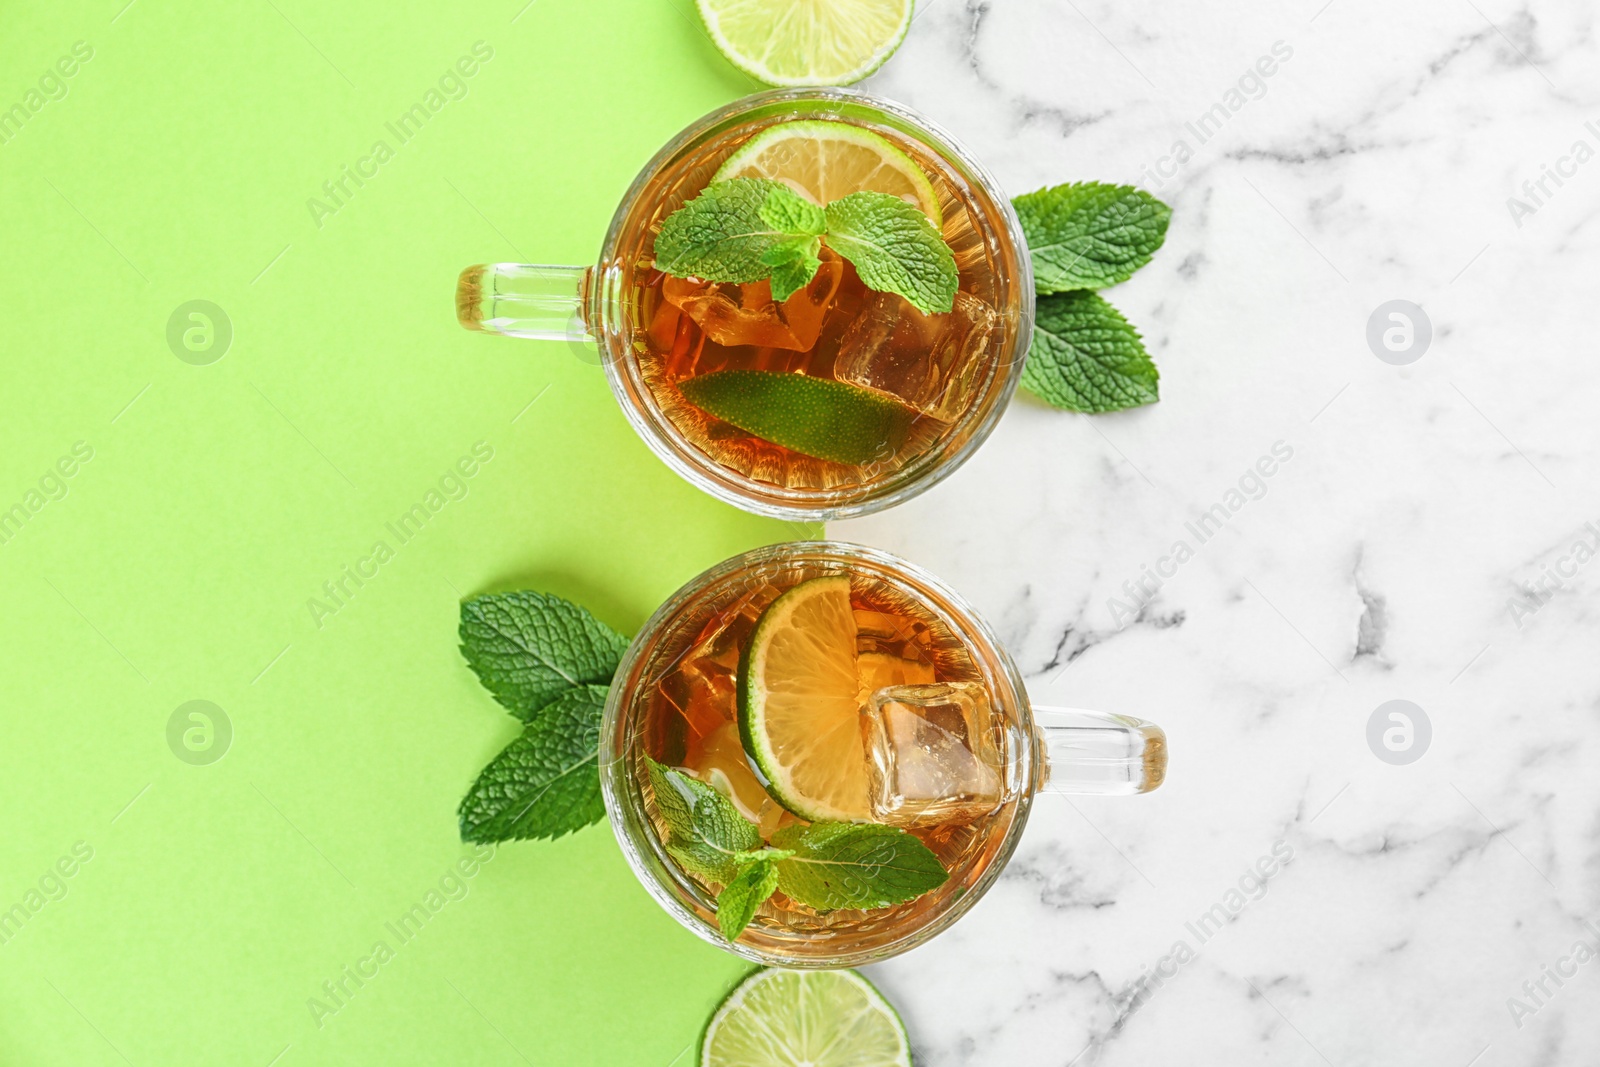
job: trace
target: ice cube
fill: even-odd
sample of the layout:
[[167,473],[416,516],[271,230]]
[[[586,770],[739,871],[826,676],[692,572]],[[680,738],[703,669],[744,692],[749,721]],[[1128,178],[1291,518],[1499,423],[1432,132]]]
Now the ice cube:
[[656,307],[651,317],[647,332],[650,346],[657,354],[666,355],[674,348],[682,316],[681,308],[663,299]]
[[882,652],[868,651],[857,656],[857,671],[862,704],[865,705],[872,694],[885,687],[932,684],[935,680],[935,671],[931,661],[908,659]]
[[925,621],[905,616],[865,609],[853,609],[857,632],[857,649],[859,654],[878,653],[893,657],[931,664],[932,631]]
[[715,687],[697,683],[691,676],[681,672],[675,672],[661,679],[657,687],[661,698],[679,714],[677,722],[666,716],[651,729],[650,748],[654,757],[669,763],[676,763],[703,738],[725,722],[732,709],[732,691],[721,692]]
[[877,690],[868,702],[866,727],[870,808],[876,821],[903,827],[930,826],[973,821],[996,810],[1003,799],[1003,783],[986,690],[976,683],[936,683],[924,685],[892,686]]
[[686,724],[684,739],[686,750],[692,753],[710,734],[735,717],[737,667],[743,646],[753,630],[757,616],[782,592],[775,585],[765,583],[742,593],[728,605],[715,611],[700,633],[693,638],[684,654],[660,679],[657,686],[663,697],[680,712]]
[[896,293],[873,292],[842,339],[835,366],[836,378],[896,396],[911,407],[940,420],[953,421],[966,409],[983,383],[990,344],[997,318],[992,308],[978,298],[958,290],[951,313],[924,315]]
[[806,352],[815,345],[825,316],[843,274],[843,260],[835,253],[823,248],[822,265],[810,283],[781,304],[773,300],[769,281],[747,283],[719,283],[668,276],[663,280],[662,293],[667,302],[687,313],[712,341],[724,346],[748,346]]
[[647,332],[650,347],[660,358],[669,375],[675,380],[696,373],[705,345],[705,335],[679,307],[663,299],[653,313]]
[[685,767],[696,777],[717,789],[730,799],[744,817],[757,824],[765,838],[775,831],[783,810],[770,796],[757,778],[746,757],[736,723],[727,721],[704,737],[688,754]]

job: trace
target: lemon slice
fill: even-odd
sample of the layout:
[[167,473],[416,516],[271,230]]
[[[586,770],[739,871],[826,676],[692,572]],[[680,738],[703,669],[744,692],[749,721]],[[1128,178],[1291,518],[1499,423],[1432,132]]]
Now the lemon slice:
[[749,976],[729,996],[709,1023],[701,1053],[701,1067],[911,1067],[912,1061],[905,1028],[894,1009],[874,987],[853,970],[801,971],[766,969]]
[[765,778],[770,795],[788,810],[808,820],[851,821],[869,819],[865,755],[860,726],[859,683],[856,664],[856,631],[847,577],[829,576],[801,582],[774,600],[759,617],[741,660],[738,684],[739,722],[744,749]]
[[852,84],[876,71],[901,44],[912,21],[914,0],[698,0],[698,10],[715,45],[732,64],[764,83],[777,86],[812,86]]
[[917,206],[937,224],[942,224],[942,213],[936,192],[925,174],[910,156],[880,135],[862,127],[834,120],[806,120],[779,124],[763,130],[735,151],[714,175],[713,182],[742,177],[766,178],[782,182],[814,201],[824,205],[858,191],[875,191],[897,196]]

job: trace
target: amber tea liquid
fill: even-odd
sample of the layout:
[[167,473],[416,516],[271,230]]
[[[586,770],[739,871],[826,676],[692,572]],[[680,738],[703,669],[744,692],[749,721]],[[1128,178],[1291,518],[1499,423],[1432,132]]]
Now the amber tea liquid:
[[[850,264],[824,246],[822,267],[811,284],[780,305],[772,300],[769,283],[720,284],[667,276],[651,267],[654,238],[665,218],[704,188],[723,161],[748,140],[782,118],[769,115],[725,129],[656,174],[638,198],[648,209],[620,256],[633,267],[623,275],[633,357],[654,406],[691,448],[736,475],[790,490],[836,491],[883,481],[913,465],[928,464],[961,448],[1004,394],[1007,375],[998,365],[1011,325],[994,310],[1005,300],[995,266],[1009,250],[984,214],[972,186],[938,156],[901,131],[860,122],[911,156],[932,184],[943,212],[942,230],[959,270],[959,290],[952,313],[924,316],[898,296],[867,290]],[[686,379],[723,370],[757,370],[802,374],[864,386],[905,404],[911,411],[910,430],[867,464],[849,465],[804,455],[725,423],[687,402],[678,387]]]
[[[874,691],[889,686],[965,683],[983,696],[991,747],[1005,763],[1016,754],[1016,710],[993,698],[992,676],[940,609],[886,569],[830,561],[769,560],[735,579],[718,583],[676,617],[654,647],[639,674],[631,709],[630,765],[658,842],[665,839],[666,827],[655,809],[643,756],[685,771],[727,794],[746,817],[757,823],[764,837],[799,820],[771,799],[743,752],[736,720],[736,690],[740,656],[762,611],[783,592],[802,581],[828,574],[847,574],[857,633],[857,665],[863,709]],[[982,816],[909,829],[935,853],[951,877],[944,886],[920,898],[892,908],[819,912],[775,893],[740,939],[785,944],[787,951],[826,953],[828,933],[892,943],[899,931],[920,927],[981,879],[1001,850],[1026,790],[1008,780],[994,809]],[[677,875],[709,905],[719,887],[673,866]]]

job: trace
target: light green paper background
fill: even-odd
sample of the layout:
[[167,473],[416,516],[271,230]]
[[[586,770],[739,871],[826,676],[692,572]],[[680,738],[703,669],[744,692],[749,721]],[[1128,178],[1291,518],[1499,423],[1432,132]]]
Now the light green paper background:
[[[506,845],[405,945],[386,930],[470,850],[456,840],[455,804],[480,768],[517,730],[464,667],[456,648],[457,596],[526,585],[572,596],[627,633],[685,579],[735,551],[796,535],[795,528],[742,515],[681,484],[631,433],[596,368],[562,347],[471,335],[455,326],[450,291],[461,266],[495,259],[589,262],[625,186],[662,141],[702,113],[755,87],[716,56],[684,0],[546,0],[426,5],[261,0],[201,8],[160,0],[6,6],[0,42],[0,109],[17,102],[80,39],[95,53],[0,151],[0,217],[4,224],[0,510],[17,503],[80,440],[94,455],[0,550],[6,740],[0,751],[0,910],[19,902],[81,840],[94,854],[0,949],[0,1062],[7,1064],[688,1064],[705,1017],[745,967],[677,927],[635,883],[604,825],[555,842]],[[165,340],[168,315],[193,298],[221,305],[235,331],[226,357],[205,367],[179,361]],[[168,716],[195,698],[220,705],[234,725],[231,749],[210,767],[181,763],[166,745]],[[384,130],[480,39],[494,55],[406,145]],[[494,455],[407,545],[385,530],[481,440]],[[319,230],[305,202],[382,138],[395,153]],[[396,554],[319,629],[306,602],[382,539]],[[306,1002],[382,939],[395,954],[319,1028]]]

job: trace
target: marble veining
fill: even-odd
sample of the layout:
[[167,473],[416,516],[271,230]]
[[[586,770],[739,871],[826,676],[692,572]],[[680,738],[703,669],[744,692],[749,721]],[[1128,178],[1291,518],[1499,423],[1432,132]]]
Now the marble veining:
[[[1073,178],[1139,183],[1175,208],[1166,248],[1132,281],[1105,293],[1142,331],[1162,374],[1161,403],[1095,419],[1058,412],[1020,394],[990,442],[946,483],[889,513],[830,526],[830,535],[884,546],[932,569],[973,600],[1009,646],[1037,701],[1141,714],[1168,729],[1174,762],[1162,790],[1134,800],[1041,797],[1011,867],[963,922],[925,947],[870,971],[906,1015],[921,1064],[1436,1064],[1445,1067],[1600,1063],[1600,609],[1600,532],[1600,361],[1595,360],[1600,243],[1600,79],[1593,4],[1446,0],[1410,5],[1351,0],[1173,5],[1144,0],[926,0],[900,53],[864,87],[916,107],[968,144],[1013,194]],[[1408,366],[1380,362],[1367,342],[1368,317],[1395,298],[1421,305],[1434,329],[1430,348]],[[1395,698],[1421,706],[1433,733],[1422,758],[1394,766],[1368,745],[1368,718]],[[1203,541],[1190,526],[1216,503],[1243,499]],[[1182,540],[1193,554],[1164,577],[1154,568]],[[1274,475],[1248,477],[1270,455]]]

